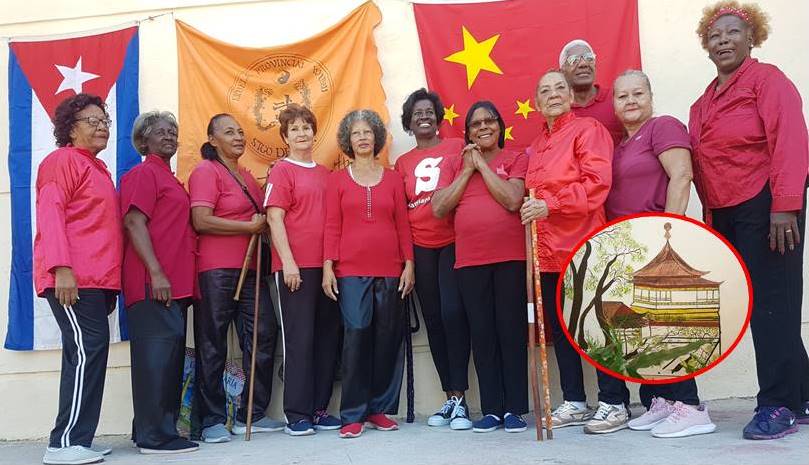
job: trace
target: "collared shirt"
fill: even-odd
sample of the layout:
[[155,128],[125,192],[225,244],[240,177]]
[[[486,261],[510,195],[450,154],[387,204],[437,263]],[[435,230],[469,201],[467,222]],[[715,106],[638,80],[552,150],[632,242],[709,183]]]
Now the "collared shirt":
[[[169,166],[158,155],[148,154],[143,163],[136,166],[123,176],[120,183],[120,213],[122,218],[133,209],[141,212],[147,219],[147,228],[154,253],[171,286],[173,300],[193,296],[196,277],[196,234],[191,224],[190,211],[190,198],[182,184],[171,171]],[[126,307],[130,307],[146,298],[146,287],[150,285],[150,275],[143,261],[138,254],[131,240],[125,234],[123,268],[123,289]]]
[[89,151],[71,146],[59,148],[47,156],[39,166],[36,185],[37,196],[36,205],[37,233],[34,242],[34,272],[37,294],[42,296],[45,290],[55,286],[54,269],[58,267],[71,267],[78,288],[91,288],[117,290],[121,289],[122,247],[123,241],[117,194],[109,172],[104,162]]
[[408,212],[414,243],[419,246],[429,248],[437,248],[445,246],[454,242],[453,215],[448,215],[443,218],[438,218],[433,215],[431,201],[433,194],[437,189],[442,171],[449,165],[451,159],[459,157],[464,145],[464,140],[457,138],[448,138],[443,140],[437,145],[428,149],[415,148],[399,157],[395,163],[395,169],[403,176],[408,204]]
[[717,79],[713,80],[704,93],[691,107],[689,124],[696,187],[703,204],[710,209],[734,206],[752,198],[759,193],[768,181],[772,194],[771,212],[798,211],[803,205],[809,162],[809,142],[806,123],[803,115],[801,98],[795,85],[776,67],[748,57],[724,84],[717,89]]
[[324,239],[324,259],[335,261],[335,275],[339,277],[356,276],[383,277],[400,277],[405,260],[413,260],[413,250],[410,226],[408,222],[404,186],[400,174],[385,168],[380,183],[370,187],[363,186],[354,181],[349,167],[329,174],[327,185],[327,209]]
[[[521,223],[519,212],[510,212],[493,197],[479,172],[475,172],[469,180],[458,204],[455,209],[454,226],[456,237],[456,259],[455,268],[458,268],[519,260],[525,260],[525,241],[524,228]],[[488,162],[488,166],[503,180],[517,179],[524,180],[528,162],[526,154],[507,150],[502,150]],[[464,160],[460,156],[451,160],[442,174],[439,183],[439,189],[446,188],[461,174]]]
[[560,272],[576,245],[593,231],[605,223],[604,203],[610,190],[612,175],[612,158],[613,148],[611,136],[601,123],[590,117],[578,117],[571,111],[555,120],[551,130],[544,123],[541,133],[528,148],[529,164],[526,179],[526,188],[535,190],[535,198],[546,201],[549,211],[548,218],[537,221],[537,252],[542,272]]
[[618,146],[625,134],[625,129],[614,113],[613,92],[611,88],[605,89],[595,84],[597,91],[595,97],[582,106],[574,102],[571,106],[572,111],[578,116],[583,117],[592,117],[602,124],[610,133],[614,146]]
[[622,141],[615,149],[613,157],[612,184],[605,206],[606,216],[608,221],[627,215],[644,212],[665,212],[669,177],[659,159],[662,153],[673,148],[683,148],[690,151],[689,135],[685,126],[674,117],[664,115],[648,119],[632,137]]
[[[239,183],[222,163],[217,161],[203,160],[195,168],[188,181],[191,201],[191,207],[208,207],[213,209],[213,215],[222,218],[240,221],[250,221],[256,212],[255,208],[246,196]],[[199,234],[198,239],[198,251],[197,272],[202,272],[214,269],[241,269],[251,236],[250,234],[225,235],[211,234]],[[249,170],[239,166],[239,172],[247,186],[248,192],[256,204],[260,206],[263,195],[263,191]],[[250,263],[250,269],[255,269],[256,257],[254,256]]]
[[[297,266],[301,268],[323,268],[323,244],[326,207],[326,184],[330,173],[328,169],[313,162],[306,164],[284,157],[269,171],[265,193],[264,208],[277,207],[285,211],[284,222],[288,243]],[[275,247],[272,247],[272,272],[282,270],[283,266]]]

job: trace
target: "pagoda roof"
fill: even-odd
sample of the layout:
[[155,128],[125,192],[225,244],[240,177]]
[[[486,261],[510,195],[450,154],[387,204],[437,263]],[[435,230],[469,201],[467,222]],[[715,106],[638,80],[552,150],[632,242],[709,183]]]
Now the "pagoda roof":
[[646,325],[647,321],[644,316],[636,312],[622,302],[618,301],[604,301],[602,304],[605,318],[613,327],[620,328],[638,328]]
[[664,224],[666,243],[657,256],[646,265],[633,274],[633,284],[638,285],[643,285],[655,287],[673,288],[686,287],[718,287],[719,283],[702,277],[710,272],[698,270],[689,265],[672,247],[670,243],[670,236],[671,223]]

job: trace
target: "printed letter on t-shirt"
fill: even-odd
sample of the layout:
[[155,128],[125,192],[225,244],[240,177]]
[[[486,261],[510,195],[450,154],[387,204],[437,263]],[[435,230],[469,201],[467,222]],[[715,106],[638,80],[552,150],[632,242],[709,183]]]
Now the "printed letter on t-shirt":
[[420,162],[413,171],[416,178],[415,195],[418,195],[423,192],[430,192],[435,190],[438,184],[440,175],[440,168],[438,166],[443,159],[443,157],[439,157],[435,158],[427,157]]

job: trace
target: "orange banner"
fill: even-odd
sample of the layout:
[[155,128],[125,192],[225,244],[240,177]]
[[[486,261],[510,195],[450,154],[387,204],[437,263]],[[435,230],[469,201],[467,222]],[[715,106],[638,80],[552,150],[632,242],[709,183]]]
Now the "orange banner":
[[[269,48],[245,48],[218,41],[180,21],[176,21],[179,62],[179,124],[178,177],[185,182],[200,159],[199,148],[207,140],[206,127],[211,116],[223,112],[231,113],[241,123],[246,135],[246,151],[239,161],[263,184],[269,166],[276,160],[287,155],[287,147],[280,137],[278,118],[281,111],[290,103],[301,104],[311,109],[317,117],[318,129],[315,140],[314,157],[317,162],[331,169],[344,166],[348,161],[339,149],[336,136],[339,123],[344,115],[354,109],[369,108],[378,112],[386,123],[390,120],[385,105],[385,95],[381,83],[382,71],[377,58],[372,29],[381,21],[381,13],[373,2],[369,1],[357,8],[339,23],[315,36],[297,43]],[[387,149],[379,157],[387,165]]]

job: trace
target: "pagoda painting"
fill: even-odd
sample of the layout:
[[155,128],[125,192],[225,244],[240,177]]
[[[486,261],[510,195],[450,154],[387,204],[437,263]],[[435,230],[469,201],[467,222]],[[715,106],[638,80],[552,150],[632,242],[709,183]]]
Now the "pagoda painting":
[[656,340],[664,348],[672,349],[689,345],[699,341],[705,342],[698,350],[672,359],[663,366],[649,367],[638,371],[645,377],[664,377],[679,376],[707,365],[718,358],[721,352],[720,333],[720,283],[703,277],[710,272],[698,270],[689,265],[670,245],[672,223],[664,223],[666,244],[654,259],[633,274],[633,297],[631,311],[643,318],[614,321],[620,325],[627,323],[633,324],[643,340]]
[[[577,250],[565,271],[564,291],[566,296],[563,314],[568,332],[576,344],[596,362],[606,368],[633,378],[644,379],[665,379],[684,376],[702,369],[719,359],[722,353],[722,331],[720,305],[720,288],[725,282],[723,277],[733,276],[732,292],[737,293],[738,276],[743,276],[741,265],[733,259],[718,260],[720,256],[732,257],[726,246],[704,229],[672,217],[650,217],[632,219],[614,224],[597,233]],[[685,256],[721,270],[720,279],[709,279],[715,272],[695,268]],[[680,236],[674,241],[689,252],[684,255],[672,244],[673,222]],[[695,255],[696,244],[710,244],[713,239],[713,246],[704,250],[711,255]],[[742,331],[742,323],[734,316],[728,329]],[[747,303],[742,300],[733,303],[730,311],[735,311]],[[642,232],[633,233],[633,221]]]

